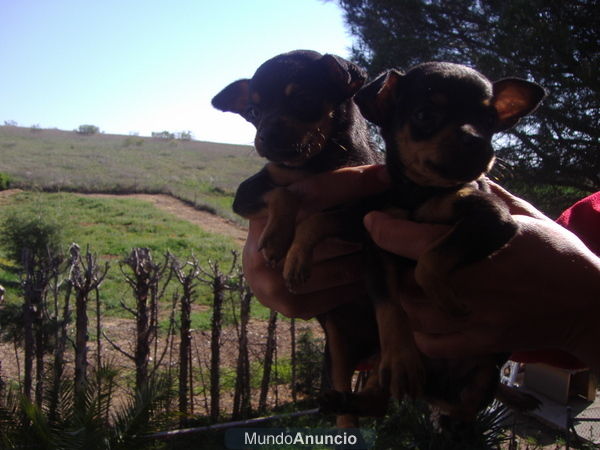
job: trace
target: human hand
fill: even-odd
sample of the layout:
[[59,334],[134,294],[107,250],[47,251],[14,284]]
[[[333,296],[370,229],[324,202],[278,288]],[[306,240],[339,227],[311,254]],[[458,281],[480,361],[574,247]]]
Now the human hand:
[[[493,191],[507,201],[513,216],[520,226],[519,232],[507,246],[489,258],[457,270],[453,278],[453,289],[470,312],[466,317],[457,318],[444,313],[427,300],[411,275],[402,281],[406,292],[401,300],[410,320],[418,348],[430,357],[457,358],[498,352],[550,348],[559,348],[567,351],[593,367],[600,368],[600,352],[595,348],[600,336],[595,322],[600,311],[600,260],[571,233],[553,222],[527,203],[493,184]],[[365,218],[365,225],[376,243],[384,249],[408,258],[416,259],[450,228],[440,225],[422,224],[394,218],[380,212],[371,212]]]
[[[289,292],[283,279],[281,266],[273,268],[267,265],[258,247],[259,239],[266,224],[266,217],[253,217],[249,222],[249,229],[242,260],[244,273],[251,288],[258,299],[262,304],[287,316],[308,319],[328,311],[341,304],[366,296],[363,277],[362,257],[359,252],[360,245],[329,239],[317,246],[313,259],[312,274],[308,281],[293,293]],[[301,209],[297,219],[303,220],[310,215],[331,207],[384,191],[389,185],[386,168],[380,165],[345,168],[314,176],[288,186],[300,199]]]

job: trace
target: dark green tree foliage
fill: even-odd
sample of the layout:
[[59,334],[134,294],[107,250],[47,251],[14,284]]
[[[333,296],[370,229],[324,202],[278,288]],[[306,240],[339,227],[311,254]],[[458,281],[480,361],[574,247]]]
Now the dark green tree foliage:
[[418,63],[433,60],[461,63],[477,69],[494,81],[511,75],[535,81],[546,88],[548,96],[533,117],[527,118],[496,143],[500,159],[511,166],[515,176],[529,180],[574,187],[587,191],[600,189],[600,97],[599,93],[600,43],[600,2],[596,0],[553,1],[543,0],[456,0],[451,2],[440,0],[339,0],[349,28],[357,39],[352,56],[374,76],[386,68],[395,67],[405,70]]
[[0,247],[5,251],[7,256],[17,263],[22,263],[23,251],[29,251],[32,255],[35,265],[47,257],[49,252],[54,254],[59,252],[63,236],[63,227],[58,216],[47,215],[44,211],[36,211],[32,208],[16,210],[7,215],[0,225]]

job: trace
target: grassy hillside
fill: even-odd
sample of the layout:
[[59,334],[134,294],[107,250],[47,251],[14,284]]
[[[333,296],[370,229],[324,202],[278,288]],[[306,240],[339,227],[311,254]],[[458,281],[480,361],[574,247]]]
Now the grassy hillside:
[[229,218],[235,218],[230,209],[233,193],[240,182],[260,168],[263,163],[250,146],[243,146],[191,141],[169,140],[131,136],[98,134],[87,136],[68,131],[34,129],[10,126],[0,126],[0,172],[10,175],[13,187],[57,191],[104,192],[118,193],[133,192],[166,193]]

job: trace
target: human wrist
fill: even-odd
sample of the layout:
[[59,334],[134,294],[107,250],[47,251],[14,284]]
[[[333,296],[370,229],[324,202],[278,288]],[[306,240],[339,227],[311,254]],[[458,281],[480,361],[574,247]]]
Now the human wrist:
[[591,307],[581,314],[581,318],[579,322],[576,326],[576,331],[573,332],[573,336],[568,345],[567,351],[576,357],[596,373],[600,375],[600,327],[598,324],[598,317],[600,317],[600,296],[594,299],[590,299],[591,303]]
[[[589,257],[580,268],[580,277],[577,291],[572,296],[577,298],[576,302],[580,306],[574,308],[574,317],[571,336],[567,341],[567,350],[600,375],[600,327],[597,322],[600,315],[600,259],[594,255],[586,255]],[[569,301],[567,296],[564,301]]]

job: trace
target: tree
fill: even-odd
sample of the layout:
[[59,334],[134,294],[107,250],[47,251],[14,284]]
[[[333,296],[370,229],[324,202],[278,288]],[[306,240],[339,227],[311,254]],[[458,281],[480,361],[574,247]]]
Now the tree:
[[496,142],[499,157],[520,178],[535,182],[574,187],[588,192],[600,189],[600,129],[598,125],[600,117],[599,75],[600,59],[600,17],[597,0],[577,0],[566,2],[539,0],[459,0],[448,2],[441,0],[339,0],[348,26],[357,39],[353,49],[353,58],[373,75],[391,67],[405,69],[428,60],[441,60],[465,64],[477,69],[493,80],[508,76],[515,76],[535,81],[545,87],[548,94],[542,105],[533,116],[524,120]]

